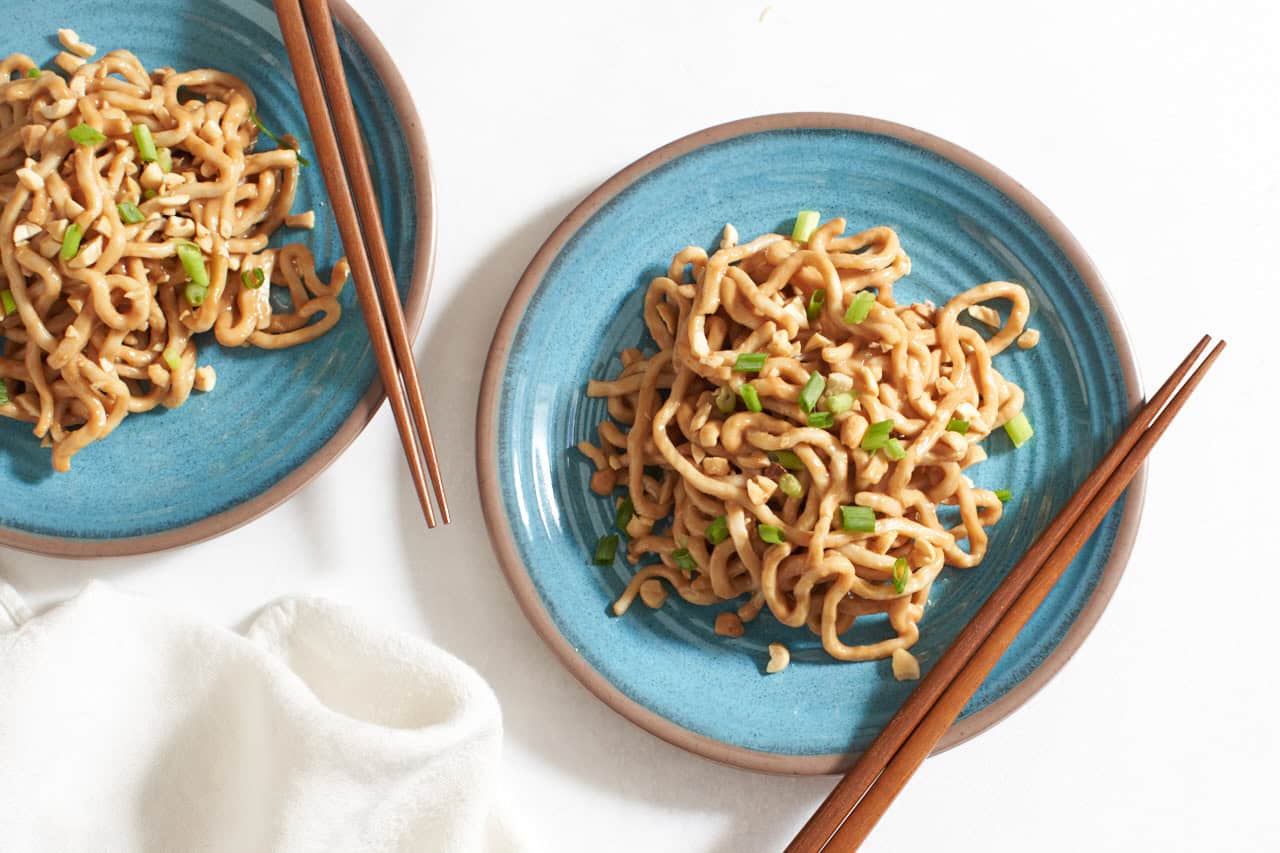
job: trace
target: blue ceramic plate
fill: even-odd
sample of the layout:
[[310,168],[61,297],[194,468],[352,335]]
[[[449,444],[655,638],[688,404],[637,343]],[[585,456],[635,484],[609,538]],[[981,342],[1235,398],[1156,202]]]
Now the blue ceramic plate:
[[[147,552],[207,538],[252,519],[288,497],[338,455],[372,417],[383,396],[353,285],[344,289],[342,321],[321,339],[289,350],[223,349],[208,335],[198,338],[202,362],[214,365],[219,379],[213,393],[195,394],[182,408],[129,416],[112,435],[74,456],[72,472],[54,475],[48,455],[24,423],[0,422],[0,542],[46,553],[87,556]],[[0,56],[21,51],[47,67],[58,51],[56,29],[69,25],[102,53],[121,47],[135,52],[146,67],[215,67],[243,78],[256,93],[260,117],[269,128],[294,132],[310,154],[306,122],[270,3],[265,0],[132,0],[125,14],[105,3],[27,4],[21,16],[10,16],[0,37]],[[337,31],[356,108],[361,119],[392,256],[411,329],[416,329],[426,302],[434,238],[429,168],[418,122],[405,86],[373,34],[344,3],[335,2]],[[324,275],[343,253],[318,167],[303,168],[295,211],[314,208],[318,217],[314,231],[279,232],[272,244],[301,241],[311,248]]]
[[[505,311],[488,362],[478,428],[480,481],[491,535],[514,591],[539,632],[586,685],[623,714],[677,745],[738,766],[788,773],[833,772],[868,744],[913,687],[893,680],[889,661],[850,664],[832,661],[809,632],[784,628],[765,611],[737,641],[713,633],[714,616],[738,604],[697,608],[672,596],[657,612],[638,605],[620,619],[608,612],[632,572],[620,557],[610,569],[590,565],[597,537],[612,530],[613,502],[589,492],[592,467],[574,448],[606,414],[604,402],[583,396],[588,379],[614,376],[620,348],[649,346],[640,312],[645,287],[686,244],[713,247],[725,222],[733,222],[744,238],[789,228],[797,210],[809,208],[848,218],[850,232],[883,223],[896,229],[912,262],[912,274],[894,287],[901,300],[945,300],[977,282],[1008,278],[1029,288],[1040,346],[998,356],[999,370],[1025,389],[1036,437],[1016,453],[1002,433],[988,441],[992,457],[971,472],[982,485],[1014,491],[982,566],[966,571],[948,569],[934,585],[916,653],[926,671],[1106,450],[1141,394],[1125,336],[1095,269],[1062,225],[1021,187],[986,163],[942,140],[900,126],[851,116],[808,114],[751,119],[697,133],[644,158],[607,182],[570,215],[536,256]],[[1142,483],[1113,511],[974,699],[943,745],[955,744],[1009,713],[1061,666],[1098,617],[1123,567],[1140,511]],[[778,676],[762,674],[773,640],[789,645],[794,663]],[[854,639],[885,635],[886,626],[859,621]]]

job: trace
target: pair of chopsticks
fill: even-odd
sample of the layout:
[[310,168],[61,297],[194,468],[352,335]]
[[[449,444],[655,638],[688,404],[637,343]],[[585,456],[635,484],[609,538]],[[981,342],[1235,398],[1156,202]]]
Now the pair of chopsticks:
[[1220,341],[1187,379],[1188,374],[1211,340],[1205,335],[1149,401],[1055,519],[994,592],[887,725],[786,848],[787,853],[855,850],[863,841],[928,754],[951,725],[1135,475],[1149,453],[1223,349],[1226,341]]
[[428,471],[443,522],[448,525],[450,516],[417,371],[371,177],[332,22],[326,0],[275,0],[274,6],[315,147],[317,161],[329,195],[383,383],[390,402],[421,507],[429,527],[436,527],[436,518],[427,484]]

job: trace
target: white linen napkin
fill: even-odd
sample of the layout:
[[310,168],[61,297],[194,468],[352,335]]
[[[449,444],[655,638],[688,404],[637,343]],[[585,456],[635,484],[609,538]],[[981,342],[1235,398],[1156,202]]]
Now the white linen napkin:
[[94,582],[70,601],[34,618],[13,590],[0,582],[0,851],[65,851],[235,851],[509,851],[526,849],[501,818],[495,804],[501,742],[500,712],[494,694],[477,674],[459,660],[420,639],[392,633],[335,604],[317,599],[285,599],[263,608],[243,637]]

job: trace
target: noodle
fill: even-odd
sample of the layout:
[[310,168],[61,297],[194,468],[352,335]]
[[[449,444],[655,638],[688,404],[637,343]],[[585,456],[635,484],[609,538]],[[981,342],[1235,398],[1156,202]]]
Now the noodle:
[[[622,369],[612,381],[591,381],[587,394],[606,399],[610,416],[599,428],[600,445],[579,445],[597,468],[591,487],[601,495],[625,486],[629,562],[654,554],[659,561],[638,568],[613,608],[621,616],[646,584],[659,578],[690,604],[707,605],[743,598],[732,627],[721,613],[716,633],[735,635],[765,607],[787,627],[809,627],[832,657],[846,661],[886,659],[915,645],[931,586],[945,565],[966,569],[980,564],[988,548],[987,529],[1001,518],[1002,502],[995,492],[974,486],[963,471],[987,458],[980,441],[1020,413],[1024,392],[997,372],[991,360],[1022,335],[1029,312],[1027,293],[1019,285],[996,281],[970,288],[943,306],[895,303],[893,286],[911,267],[894,231],[884,226],[844,237],[844,219],[833,219],[813,232],[806,246],[773,233],[740,245],[731,225],[714,255],[692,246],[675,255],[665,276],[654,278],[645,295],[644,318],[657,352],[622,351]],[[958,321],[962,312],[996,298],[1013,304],[1008,321],[988,338]],[[851,646],[840,639],[860,617],[886,613],[893,637]],[[940,504],[959,508],[959,524],[946,528],[937,516]],[[843,520],[874,510],[873,530],[864,532]],[[894,673],[912,671],[899,655]]]
[[[239,78],[213,69],[146,71],[133,54],[119,49],[93,61],[94,48],[62,29],[59,64],[70,76],[38,71],[31,58],[17,53],[0,61],[0,293],[5,305],[0,327],[0,415],[34,424],[34,434],[52,449],[53,469],[67,472],[73,454],[110,434],[128,414],[183,404],[194,387],[211,389],[216,378],[209,367],[197,367],[196,333],[211,332],[220,345],[283,349],[313,340],[333,328],[342,314],[338,299],[349,272],[345,260],[337,262],[327,283],[318,279],[311,251],[299,244],[269,250],[268,240],[281,225],[310,227],[313,217],[289,215],[299,181],[296,142],[285,136],[279,149],[253,153],[258,131],[253,92]],[[271,285],[285,287],[294,307],[284,312],[272,307]]]

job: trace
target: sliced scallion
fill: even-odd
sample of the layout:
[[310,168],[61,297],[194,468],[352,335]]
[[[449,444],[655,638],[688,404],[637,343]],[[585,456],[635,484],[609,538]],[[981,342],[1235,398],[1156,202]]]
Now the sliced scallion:
[[870,507],[841,505],[840,509],[842,529],[855,532],[874,533],[876,517],[874,512]]
[[786,473],[781,476],[778,481],[778,487],[781,492],[789,497],[800,497],[803,493],[803,487],[799,479],[794,475],[790,473]]
[[742,353],[737,356],[733,370],[741,372],[754,372],[758,373],[763,367],[768,357],[765,353]]
[[1004,428],[1015,448],[1020,447],[1034,435],[1034,431],[1024,412],[1020,412],[1005,424]]
[[157,190],[148,188],[143,191],[143,197],[146,201],[157,197],[158,195]]
[[849,410],[852,408],[854,401],[853,394],[846,392],[834,394],[827,397],[823,404],[825,409],[833,414],[839,414]]
[[117,204],[117,210],[121,220],[125,224],[137,224],[144,221],[145,217],[135,203],[128,201]]
[[876,299],[874,292],[867,290],[862,290],[857,293],[851,302],[844,316],[844,321],[849,324],[858,324],[866,320]]
[[132,133],[142,162],[155,162],[158,156],[155,143],[149,127],[143,124],[135,124],[132,128]]
[[65,229],[59,257],[64,261],[69,261],[75,257],[79,251],[83,234],[83,229],[78,223],[71,223]]
[[171,348],[166,348],[162,354],[162,358],[168,368],[173,372],[178,371],[181,367],[181,356]]
[[736,397],[733,391],[728,385],[718,387],[714,395],[714,402],[717,409],[721,414],[727,415],[733,413],[736,408]]
[[27,71],[25,76],[28,78],[33,79],[37,78],[41,76],[41,69],[37,67],[33,67]]
[[793,229],[792,240],[802,244],[808,241],[819,224],[820,212],[812,210],[800,210],[797,215]]
[[886,442],[883,449],[886,456],[890,459],[895,461],[900,460],[906,456],[905,450],[900,441],[896,438],[889,438]]
[[794,451],[786,449],[773,452],[770,457],[785,469],[793,471],[804,470],[804,465],[802,461]]
[[909,564],[906,558],[899,558],[895,560],[893,567],[893,572],[892,577],[894,590],[898,594],[902,594],[905,590],[906,586],[911,574]]
[[626,497],[621,502],[616,510],[615,519],[615,526],[621,530],[625,531],[631,520],[634,518],[635,512],[633,503],[630,497]]
[[3,378],[0,378],[0,405],[7,405],[10,401],[7,383]]
[[705,538],[713,546],[718,545],[722,542],[729,536],[729,532],[727,528],[727,521],[725,516],[719,516],[708,525],[705,530]]
[[106,140],[106,136],[102,132],[83,122],[67,131],[67,136],[79,145],[90,146],[100,144]]
[[761,412],[763,409],[757,390],[749,383],[745,383],[739,387],[738,392],[742,399],[747,409],[752,412]]
[[810,297],[807,306],[807,317],[810,323],[814,322],[820,315],[825,303],[826,294],[825,290],[819,289],[813,292]]
[[7,316],[16,313],[16,303],[11,290],[7,289],[0,292],[0,317]]
[[188,302],[193,307],[200,307],[204,302],[207,296],[207,286],[197,284],[193,282],[190,282],[184,286],[184,295]]
[[243,286],[249,290],[254,290],[259,288],[265,283],[265,274],[262,268],[254,268],[242,270],[240,275]]
[[[252,110],[249,114],[250,119],[260,131],[264,133],[274,142],[279,146],[286,147],[278,136],[267,128],[256,115]],[[295,149],[290,150],[294,150],[298,161],[301,166],[309,166],[311,162],[304,157]]]
[[193,243],[187,242],[179,242],[176,246],[176,252],[191,283],[207,288],[209,284],[209,278],[203,255],[199,247]]
[[785,540],[783,532],[779,527],[765,524],[758,525],[758,533],[761,540],[767,543],[774,544],[783,544]]
[[951,418],[948,422],[946,429],[949,431],[961,434],[967,434],[970,425],[967,420],[956,418]]
[[688,571],[695,571],[698,567],[697,563],[688,549],[684,548],[674,550],[671,555],[678,568]]
[[864,435],[859,447],[868,452],[873,452],[885,446],[890,436],[894,423],[891,419],[870,424]]
[[807,417],[807,425],[814,428],[827,429],[834,425],[834,414],[824,411],[811,412]]
[[156,162],[164,173],[168,173],[172,171],[172,155],[169,148],[159,148],[157,151],[157,158]]
[[1012,493],[1010,489],[1002,488],[994,491],[995,496],[1003,503],[1009,502],[1012,498]]
[[615,534],[610,534],[600,537],[595,552],[593,561],[596,565],[607,566],[611,565],[615,558],[617,549],[619,542],[619,537]]
[[812,371],[798,397],[798,403],[800,407],[806,414],[812,412],[822,394],[825,389],[826,383],[825,377],[817,371]]

